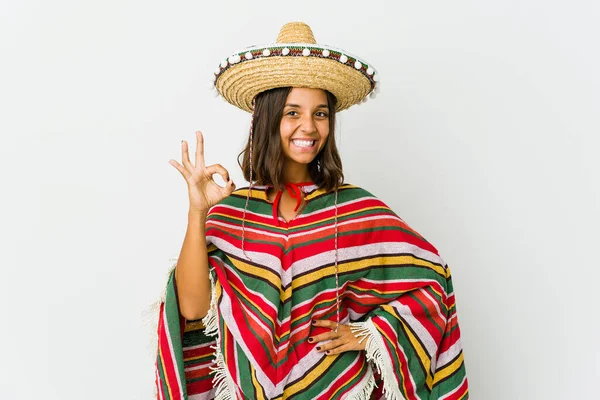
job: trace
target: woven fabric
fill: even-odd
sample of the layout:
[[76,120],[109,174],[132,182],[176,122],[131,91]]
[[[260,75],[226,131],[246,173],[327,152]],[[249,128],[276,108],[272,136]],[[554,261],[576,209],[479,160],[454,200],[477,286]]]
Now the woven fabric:
[[255,186],[251,192],[246,219],[245,247],[250,261],[241,252],[241,223],[248,188],[240,188],[209,211],[206,228],[213,299],[209,313],[202,321],[185,321],[179,313],[174,273],[168,281],[165,299],[160,308],[156,382],[159,399],[394,399],[468,399],[468,388],[450,270],[435,248],[379,199],[360,187],[344,183],[338,191],[338,264],[342,323],[350,323],[359,335],[367,340],[367,349],[328,356],[316,351],[317,343],[308,343],[307,338],[326,331],[311,326],[311,319],[336,319],[334,255],[334,195],[314,186],[304,186],[305,205],[294,219],[275,221],[265,187]]

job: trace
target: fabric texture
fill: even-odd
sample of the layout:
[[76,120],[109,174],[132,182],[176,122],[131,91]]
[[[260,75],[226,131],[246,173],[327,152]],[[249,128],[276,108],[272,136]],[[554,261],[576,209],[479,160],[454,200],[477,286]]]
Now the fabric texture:
[[209,210],[206,226],[212,297],[210,312],[200,321],[186,321],[179,313],[174,272],[170,275],[159,316],[156,385],[158,399],[467,399],[469,395],[450,269],[433,246],[407,224],[383,202],[364,189],[345,183],[338,191],[338,257],[341,323],[349,324],[357,336],[366,342],[366,349],[329,356],[316,351],[317,343],[308,343],[307,338],[328,330],[311,326],[311,319],[336,319],[334,256],[334,195],[312,185],[302,185],[306,203],[296,217],[287,222],[280,216],[274,221],[273,208],[264,186],[253,186],[245,220],[246,259],[241,249],[241,225],[248,187],[239,189]]

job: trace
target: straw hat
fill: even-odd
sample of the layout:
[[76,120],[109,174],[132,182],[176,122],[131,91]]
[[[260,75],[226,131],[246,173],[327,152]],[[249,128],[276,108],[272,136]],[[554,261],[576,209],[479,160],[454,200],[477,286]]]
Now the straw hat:
[[252,101],[257,94],[267,90],[279,87],[296,87],[319,88],[331,92],[337,99],[336,111],[341,111],[353,105],[366,101],[369,97],[374,98],[379,91],[379,80],[376,70],[367,62],[341,49],[317,43],[310,27],[303,22],[290,22],[282,27],[275,43],[261,46],[252,46],[234,53],[220,63],[214,72],[214,80],[210,83],[216,95],[220,95],[228,102],[248,112],[252,112]]

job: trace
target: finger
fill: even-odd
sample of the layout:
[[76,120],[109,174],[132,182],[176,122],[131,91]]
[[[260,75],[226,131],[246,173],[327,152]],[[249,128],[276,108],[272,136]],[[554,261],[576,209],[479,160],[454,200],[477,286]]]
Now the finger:
[[337,323],[329,320],[313,320],[313,326],[317,327],[321,327],[328,328],[334,330],[336,329]]
[[204,151],[204,142],[203,135],[201,131],[197,131],[196,134],[196,138],[197,142],[195,158],[195,164],[197,168],[201,168],[205,166]]
[[186,179],[189,174],[189,172],[175,160],[169,160],[169,164],[176,168],[181,174]]
[[206,168],[207,171],[211,176],[217,173],[222,177],[225,182],[229,182],[230,180],[229,172],[221,165],[219,164],[215,164]]
[[225,190],[226,195],[228,195],[232,194],[235,190],[236,186],[234,182],[231,180],[229,181],[228,181],[226,186],[224,190]]
[[308,340],[310,343],[314,343],[323,342],[323,341],[336,339],[340,337],[340,334],[333,331],[329,332],[328,332],[310,337],[309,336]]
[[348,344],[344,344],[342,345],[325,351],[325,354],[329,356],[339,354],[348,351],[350,351],[355,350]]
[[317,351],[321,352],[325,352],[336,348],[344,345],[348,343],[348,340],[345,338],[338,338],[340,339],[332,340],[332,341],[325,344],[320,345],[317,347]]
[[194,167],[191,163],[190,159],[189,158],[188,145],[186,141],[182,140],[182,162],[184,167],[189,171],[193,171]]

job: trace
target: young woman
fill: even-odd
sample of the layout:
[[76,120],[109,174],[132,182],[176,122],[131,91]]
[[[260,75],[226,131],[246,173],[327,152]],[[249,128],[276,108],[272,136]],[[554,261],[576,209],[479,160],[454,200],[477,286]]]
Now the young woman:
[[[190,204],[186,236],[160,308],[156,379],[158,398],[223,399],[468,399],[468,390],[450,271],[436,249],[381,201],[366,190],[344,182],[341,160],[335,142],[335,114],[378,92],[377,72],[368,63],[336,48],[316,44],[309,27],[299,22],[284,25],[275,44],[254,47],[228,57],[215,72],[215,89],[229,102],[252,113],[250,136],[240,165],[250,186],[237,190],[226,169],[218,164],[205,167],[203,136],[198,131],[194,164],[190,161],[187,143],[182,141],[182,163],[169,161],[187,181]],[[214,182],[213,175],[219,173],[227,183],[223,188]]]

